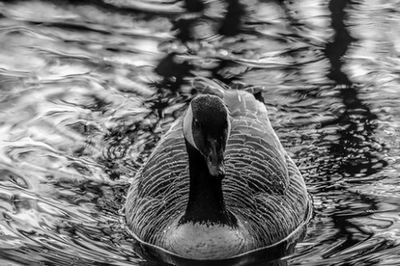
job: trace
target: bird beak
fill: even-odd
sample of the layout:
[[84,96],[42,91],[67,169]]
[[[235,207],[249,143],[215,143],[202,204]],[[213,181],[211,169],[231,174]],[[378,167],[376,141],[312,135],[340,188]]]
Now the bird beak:
[[212,176],[218,177],[222,177],[225,175],[224,156],[223,157],[224,150],[223,146],[219,144],[218,143],[215,139],[209,141],[209,152],[206,159],[209,172]]

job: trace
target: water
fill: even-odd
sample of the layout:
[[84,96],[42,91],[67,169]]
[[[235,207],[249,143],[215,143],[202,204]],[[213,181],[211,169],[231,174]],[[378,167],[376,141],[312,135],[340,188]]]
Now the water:
[[365,1],[358,0],[248,1],[125,1],[121,0],[85,1],[0,1],[0,265],[138,265],[141,261],[132,251],[132,239],[122,226],[120,209],[124,200],[124,195],[135,172],[149,154],[160,136],[183,110],[192,93],[192,84],[206,85],[215,79],[235,88],[252,90],[263,94],[273,124],[284,145],[300,167],[314,201],[315,214],[306,237],[297,247],[296,252],[282,261],[291,265],[398,265],[400,261],[400,34],[400,2],[395,0]]

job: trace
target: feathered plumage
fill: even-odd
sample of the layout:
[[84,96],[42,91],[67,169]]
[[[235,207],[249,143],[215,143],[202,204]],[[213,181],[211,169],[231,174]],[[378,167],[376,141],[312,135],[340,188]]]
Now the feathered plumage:
[[[235,216],[240,225],[236,230],[244,233],[239,237],[240,247],[233,251],[238,253],[260,248],[279,242],[301,226],[309,216],[309,197],[302,177],[298,169],[282,146],[269,121],[266,107],[249,93],[242,91],[230,90],[224,92],[223,100],[229,111],[231,128],[224,155],[226,173],[222,183],[223,196],[226,209]],[[188,203],[189,189],[189,169],[188,156],[183,134],[182,117],[172,125],[170,129],[162,138],[144,166],[140,169],[135,178],[128,193],[125,206],[126,222],[132,232],[142,241],[171,251],[169,239],[171,232],[179,226],[177,222],[185,212]]]

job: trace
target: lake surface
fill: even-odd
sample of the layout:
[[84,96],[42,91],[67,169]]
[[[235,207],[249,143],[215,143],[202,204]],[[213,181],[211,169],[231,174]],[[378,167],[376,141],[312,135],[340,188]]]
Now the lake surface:
[[193,87],[203,87],[215,80],[234,88],[254,91],[264,97],[274,128],[302,172],[314,201],[315,214],[305,239],[298,244],[295,254],[281,260],[290,265],[400,265],[400,2],[395,0],[354,1],[334,0],[270,1],[266,0],[226,1],[89,0],[83,1],[66,0],[44,1],[0,1],[0,265],[138,265],[141,259],[132,252],[132,239],[123,227],[121,209],[129,183],[162,134],[182,112],[194,92]]

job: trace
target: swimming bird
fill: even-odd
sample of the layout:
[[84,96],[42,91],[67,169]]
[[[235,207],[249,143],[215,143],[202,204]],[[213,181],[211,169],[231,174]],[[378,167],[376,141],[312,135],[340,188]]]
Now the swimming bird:
[[146,162],[137,173],[128,192],[125,205],[125,217],[128,228],[139,243],[164,259],[166,254],[176,257],[193,260],[223,260],[237,257],[281,243],[293,236],[304,228],[310,216],[310,200],[303,178],[298,169],[281,144],[271,125],[265,105],[254,98],[251,93],[237,90],[225,90],[218,95],[201,94],[193,98],[183,116],[176,121],[162,138]]

